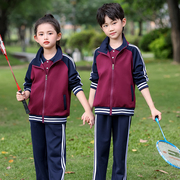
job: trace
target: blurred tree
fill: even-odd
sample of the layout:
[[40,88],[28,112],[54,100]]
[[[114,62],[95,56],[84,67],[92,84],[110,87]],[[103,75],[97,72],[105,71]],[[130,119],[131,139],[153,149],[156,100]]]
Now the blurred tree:
[[180,1],[176,0],[167,0],[168,5],[169,13],[171,24],[171,39],[173,46],[173,59],[174,63],[180,63],[180,9],[179,7]]
[[15,27],[18,28],[19,35],[20,41],[21,39],[22,47],[23,51],[25,51],[25,33],[26,27],[32,27],[33,23],[39,18],[45,14],[51,7],[51,0],[45,0],[47,1],[41,0],[15,0],[0,0],[1,1],[0,12],[0,35],[1,33],[3,40],[5,37],[5,35],[7,31],[10,24]]
[[8,19],[8,15],[10,14],[14,7],[19,5],[20,2],[21,4],[21,0],[0,0],[0,33],[3,39],[5,40],[5,36],[9,23]]
[[27,27],[31,29],[31,33],[33,24],[36,20],[44,15],[51,7],[50,0],[45,0],[47,1],[41,0],[37,0],[39,1],[33,0],[24,0],[13,8],[10,15],[8,17],[10,24],[18,29],[19,38],[21,42],[22,50],[24,52],[26,47],[25,36],[26,36],[25,32]]
[[108,0],[110,1],[104,0],[90,0],[92,1],[84,0],[53,0],[52,5],[53,5],[54,13],[56,14],[60,14],[58,15],[63,16],[66,18],[66,22],[71,22],[74,26],[75,28],[75,30],[77,25],[97,25],[96,19],[96,15],[97,9],[105,3],[109,3],[114,1],[112,0]]
[[[142,23],[145,21],[155,21],[155,19],[162,19],[162,18],[166,12],[160,10],[162,9],[164,4],[164,0],[153,0],[149,1],[139,0],[121,0],[120,3],[122,6],[125,12],[125,15],[127,18],[128,16],[131,21],[138,22],[139,24],[139,36],[143,35],[142,34]],[[117,0],[115,1],[119,3],[119,1]]]

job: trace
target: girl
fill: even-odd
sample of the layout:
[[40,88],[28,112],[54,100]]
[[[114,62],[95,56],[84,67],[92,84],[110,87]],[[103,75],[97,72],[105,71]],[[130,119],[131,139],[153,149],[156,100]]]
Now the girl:
[[61,38],[61,32],[59,22],[50,14],[48,14],[36,21],[34,31],[35,35],[34,36],[35,41],[41,46],[35,58],[30,63],[26,74],[24,86],[24,91],[21,95],[18,91],[16,95],[18,101],[29,98],[29,104],[28,106],[30,111],[29,116],[30,123],[34,157],[36,173],[36,180],[60,180],[64,179],[66,163],[66,153],[65,130],[65,125],[70,112],[70,107],[71,89],[77,97],[85,110],[85,113],[82,118],[89,123],[90,127],[92,127],[94,123],[94,116],[92,112],[81,87],[82,85],[79,75],[75,68],[75,65],[72,59],[63,53],[59,45],[59,42]]

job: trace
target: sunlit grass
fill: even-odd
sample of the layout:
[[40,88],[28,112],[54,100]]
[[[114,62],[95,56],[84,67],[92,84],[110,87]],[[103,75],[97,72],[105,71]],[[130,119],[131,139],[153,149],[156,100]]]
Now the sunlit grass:
[[[25,113],[22,103],[16,101],[15,95],[17,90],[15,82],[9,69],[1,69],[0,70],[0,163],[0,179],[6,180],[19,179],[25,179],[35,180],[35,174],[32,150],[31,138],[28,117]],[[175,180],[180,179],[180,171],[177,169],[167,164],[160,156],[156,148],[156,142],[163,138],[157,123],[150,118],[150,111],[145,101],[140,92],[136,88],[137,106],[135,111],[135,115],[132,119],[132,122],[130,132],[128,153],[127,168],[128,179],[131,180],[140,180],[138,179],[149,180],[156,179],[161,180],[168,179]],[[180,83],[180,66],[172,65],[170,61],[162,61],[160,62],[150,61],[146,64],[149,80],[150,91],[156,107],[162,112],[162,120],[160,123],[165,135],[167,139],[178,147],[180,147],[180,143],[179,139],[180,135],[180,95],[179,91]],[[66,131],[67,151],[67,172],[73,172],[75,173],[65,175],[65,180],[91,180],[93,171],[93,149],[94,129],[89,129],[88,125],[82,126],[82,122],[80,118],[83,112],[83,109],[76,97],[72,93],[71,109],[71,113],[68,119]],[[87,98],[88,97],[90,84],[89,77],[90,71],[79,71],[82,80],[83,88]],[[27,68],[13,69],[18,82],[22,89],[25,74],[27,69]],[[107,173],[107,180],[111,179],[112,162],[113,156],[111,148]],[[147,140],[147,142],[141,144],[140,139]],[[156,170],[162,170],[168,173],[163,173]]]

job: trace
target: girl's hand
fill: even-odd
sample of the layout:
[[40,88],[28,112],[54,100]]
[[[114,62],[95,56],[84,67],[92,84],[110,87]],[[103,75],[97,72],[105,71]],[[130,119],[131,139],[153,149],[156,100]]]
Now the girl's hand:
[[25,100],[29,98],[30,94],[30,92],[28,91],[23,91],[21,94],[18,90],[16,94],[17,101],[23,101],[25,98]]
[[24,90],[21,94],[18,90],[16,94],[17,101],[23,101],[25,99],[25,95]]
[[95,122],[94,118],[95,120],[93,113],[91,112],[86,112],[82,115],[81,119],[83,120],[83,124],[84,126],[86,121],[90,126],[91,129],[94,124],[94,120]]

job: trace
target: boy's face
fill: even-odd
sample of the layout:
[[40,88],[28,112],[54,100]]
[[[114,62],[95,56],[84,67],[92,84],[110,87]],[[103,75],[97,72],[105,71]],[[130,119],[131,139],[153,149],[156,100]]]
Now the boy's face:
[[122,34],[123,28],[126,24],[126,20],[125,18],[121,19],[123,20],[119,19],[114,20],[114,21],[107,16],[105,16],[105,22],[102,26],[101,28],[104,32],[110,39],[117,40],[120,38],[122,38]]

